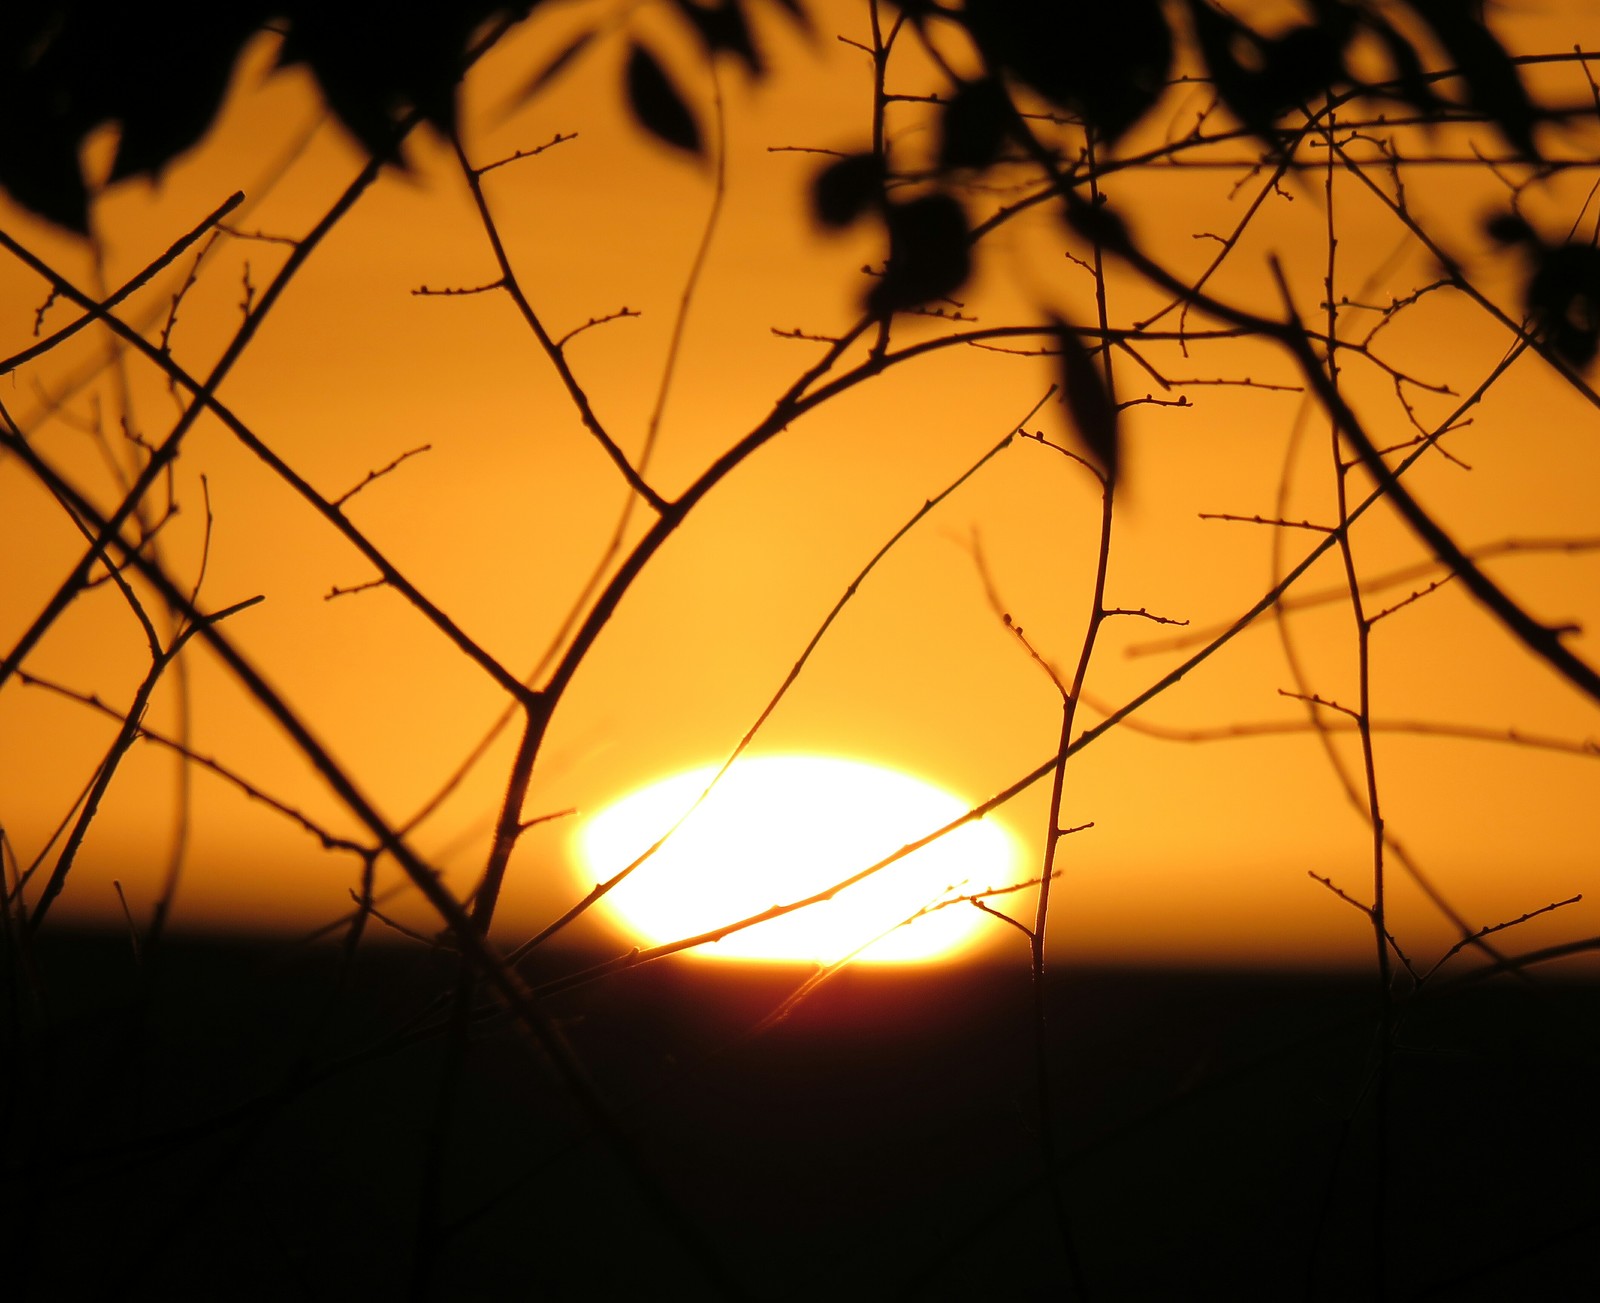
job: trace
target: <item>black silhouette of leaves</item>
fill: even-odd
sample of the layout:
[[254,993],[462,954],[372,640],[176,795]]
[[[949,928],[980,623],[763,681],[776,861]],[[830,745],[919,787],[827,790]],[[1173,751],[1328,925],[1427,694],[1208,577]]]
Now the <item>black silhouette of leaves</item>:
[[1526,289],[1527,308],[1535,330],[1560,357],[1579,370],[1588,367],[1600,352],[1600,250],[1585,244],[1569,243],[1539,247],[1537,265]]
[[1531,132],[1539,116],[1526,92],[1514,62],[1481,20],[1479,6],[1462,4],[1457,0],[1413,0],[1415,9],[1435,34],[1466,82],[1469,106],[1495,122],[1506,139],[1530,158],[1540,157]]
[[[0,119],[9,125],[0,145],[0,189],[66,229],[85,230],[87,198],[77,164],[83,138],[105,122],[122,127],[111,179],[156,175],[201,139],[217,114],[228,77],[245,43],[265,29],[284,32],[283,62],[303,65],[344,127],[373,155],[399,163],[397,121],[409,112],[445,131],[454,123],[455,91],[470,44],[495,20],[525,17],[544,0],[461,0],[413,5],[401,20],[389,0],[161,0],[120,6],[85,0],[0,4]],[[1111,0],[1101,3],[1030,0],[969,0],[960,7],[931,0],[899,0],[914,23],[956,23],[966,30],[991,74],[960,89],[945,108],[938,155],[944,169],[987,169],[1000,158],[1011,120],[1002,81],[1021,85],[1114,143],[1154,106],[1171,72],[1177,21],[1194,34],[1220,97],[1248,128],[1267,140],[1279,116],[1337,84],[1434,112],[1444,105],[1427,78],[1442,54],[1458,72],[1467,107],[1489,119],[1511,144],[1532,158],[1541,112],[1530,99],[1514,63],[1470,0],[1304,0],[1308,20],[1276,39],[1264,37],[1212,0]],[[668,10],[685,33],[709,54],[728,53],[757,76],[767,72],[754,37],[753,13],[762,4],[807,23],[804,0],[671,0]],[[635,43],[627,59],[623,92],[644,129],[676,149],[701,153],[701,131],[689,103],[654,53]],[[1361,88],[1344,57],[1357,31],[1376,39],[1394,73],[1389,83]],[[590,44],[587,31],[529,76],[527,94],[541,90]],[[845,186],[817,208],[848,222],[866,210]],[[1234,4],[1231,12],[1249,18],[1251,6]]]
[[704,3],[700,0],[678,0],[678,9],[691,26],[697,29],[704,47],[711,53],[724,52],[732,54],[742,61],[750,72],[760,74],[765,67],[753,40],[748,20],[740,0],[718,0],[714,3]]
[[1111,0],[1107,3],[1054,4],[1031,0],[986,0],[968,4],[959,16],[991,70],[1012,76],[1056,105],[1082,116],[1104,139],[1115,141],[1153,106],[1164,87],[1173,58],[1173,37],[1159,0]]
[[[1350,73],[1345,54],[1355,33],[1364,30],[1377,38],[1395,71],[1393,82],[1367,89],[1379,97],[1396,97],[1424,112],[1435,112],[1444,104],[1429,86],[1423,61],[1414,45],[1377,5],[1314,0],[1313,19],[1276,38],[1266,38],[1210,0],[1188,0],[1189,16],[1199,49],[1220,99],[1246,128],[1271,146],[1273,125],[1286,111],[1313,104],[1327,90],[1361,83]],[[1531,132],[1541,116],[1528,97],[1515,64],[1478,15],[1479,7],[1460,0],[1411,0],[1411,4],[1392,7],[1429,30],[1465,83],[1467,106],[1493,122],[1509,142],[1531,158],[1539,157]]]
[[1490,217],[1484,224],[1485,233],[1497,243],[1504,247],[1524,245],[1534,248],[1539,246],[1538,238],[1525,219],[1515,213],[1502,213]]
[[[119,122],[123,128],[112,177],[156,172],[202,137],[217,112],[238,51],[254,27],[256,19],[229,6],[204,6],[190,1],[147,15],[143,6],[41,5],[13,4],[0,7],[0,183],[15,199],[64,228],[82,233],[86,228],[87,195],[77,162],[83,137],[104,122]],[[181,74],[156,76],[154,68],[181,68]]]
[[1118,411],[1105,386],[1100,366],[1071,326],[1058,319],[1054,323],[1054,339],[1059,352],[1063,398],[1086,457],[1103,476],[1108,485],[1115,483],[1119,468],[1119,444]]
[[280,55],[282,65],[305,64],[315,77],[329,107],[369,154],[394,164],[400,163],[397,123],[406,110],[416,110],[423,119],[442,131],[449,131],[455,122],[455,90],[468,40],[480,21],[496,8],[488,3],[466,4],[455,10],[429,10],[426,21],[396,21],[392,8],[380,0],[350,0],[340,5],[317,5],[307,0],[292,16]]
[[1532,333],[1574,368],[1582,370],[1590,366],[1600,352],[1600,249],[1585,243],[1545,244],[1520,213],[1506,212],[1489,217],[1484,223],[1484,232],[1504,249],[1521,249],[1533,266],[1524,290],[1524,305]]
[[[168,0],[113,6],[93,0],[52,0],[48,3],[0,5],[0,189],[64,229],[85,232],[87,196],[77,160],[84,137],[104,123],[120,124],[120,143],[110,179],[157,175],[202,138],[216,118],[229,77],[246,42],[268,29],[285,33],[280,62],[306,68],[338,120],[367,151],[398,165],[398,121],[411,111],[444,132],[454,125],[456,90],[470,46],[494,19],[526,17],[542,0],[457,0],[413,5],[402,17],[388,0]],[[644,128],[676,148],[699,152],[699,129],[690,110],[653,55],[637,46],[628,61],[623,90]],[[746,12],[756,0],[679,0],[674,9],[693,39],[710,53],[728,52],[756,74],[763,70]],[[586,32],[528,77],[526,95],[541,90],[589,45]],[[767,0],[804,23],[800,0]]]
[[964,283],[970,271],[969,231],[963,206],[950,195],[935,193],[886,208],[885,215],[891,250],[885,271],[867,296],[867,310],[881,317],[950,295]]
[[832,161],[818,173],[812,184],[812,208],[818,223],[833,228],[841,228],[859,220],[869,209],[883,202],[884,171],[880,157],[871,153],[859,153]]
[[[145,75],[142,81],[143,94],[126,104],[122,117],[122,129],[110,178],[114,181],[133,175],[158,173],[173,159],[198,144],[206,132],[225,94],[233,63],[205,59],[206,50],[243,38],[228,22],[223,7],[214,7],[182,34],[183,46],[168,55],[186,70],[182,78]],[[198,57],[186,57],[191,49]]]
[[1314,104],[1344,78],[1343,48],[1353,28],[1350,23],[1301,24],[1276,38],[1260,40],[1259,47],[1261,61],[1260,82],[1262,96],[1280,111]]
[[1276,146],[1273,125],[1288,109],[1310,106],[1344,79],[1343,48],[1354,30],[1354,11],[1341,6],[1331,8],[1323,21],[1293,28],[1277,38],[1266,39],[1240,21],[1203,0],[1190,0],[1190,14],[1198,44],[1220,100],[1241,124],[1270,147]]
[[635,42],[630,49],[625,75],[628,103],[640,125],[664,142],[684,151],[699,154],[702,148],[701,134],[695,117],[653,54],[641,44]]
[[[0,142],[0,175],[11,198],[60,227],[82,235],[87,229],[87,194],[77,162],[78,132],[69,126],[43,122],[26,132],[17,133]],[[5,113],[7,121],[18,121],[14,113]]]
[[962,85],[945,107],[942,119],[939,161],[942,168],[986,168],[997,160],[1009,134],[1014,112],[1003,86],[994,78],[984,78]]
[[[1373,34],[1383,47],[1394,72],[1393,86],[1368,88],[1370,93],[1378,97],[1393,96],[1425,113],[1436,112],[1442,104],[1428,82],[1422,61],[1413,47],[1377,12],[1369,10],[1358,13],[1357,28]],[[1346,72],[1345,80],[1354,85],[1359,80]]]
[[1122,218],[1104,201],[1105,197],[1101,195],[1101,202],[1075,204],[1064,214],[1069,228],[1104,251],[1121,253],[1132,248],[1132,238]]

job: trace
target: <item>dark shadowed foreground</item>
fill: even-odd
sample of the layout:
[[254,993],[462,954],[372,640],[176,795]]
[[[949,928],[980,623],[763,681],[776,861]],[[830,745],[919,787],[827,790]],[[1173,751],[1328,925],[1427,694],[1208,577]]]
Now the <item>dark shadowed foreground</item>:
[[[446,1035],[393,1036],[454,983],[454,960],[414,949],[363,949],[337,1001],[338,952],[232,941],[171,942],[156,974],[137,967],[124,940],[58,933],[40,941],[40,980],[49,1000],[8,1065],[6,1177],[18,1199],[6,1221],[9,1297],[503,1298],[713,1294],[682,1235],[667,1230],[612,1142],[595,1137],[535,1052],[501,1020],[481,1018],[446,1131],[436,1121]],[[752,1034],[805,974],[679,963],[569,992],[547,1006],[642,1161],[700,1242],[744,1293],[757,1298],[1024,1297],[1060,1292],[1063,1272],[1039,1167],[1027,971],[992,968],[844,971],[778,1023]],[[1374,1298],[1373,980],[1334,974],[1060,969],[1051,977],[1052,1035],[1072,1223],[1090,1297]],[[1575,1298],[1600,1290],[1599,986],[1508,978],[1463,985],[1404,1006],[1392,1079],[1386,1273],[1392,1298]]]

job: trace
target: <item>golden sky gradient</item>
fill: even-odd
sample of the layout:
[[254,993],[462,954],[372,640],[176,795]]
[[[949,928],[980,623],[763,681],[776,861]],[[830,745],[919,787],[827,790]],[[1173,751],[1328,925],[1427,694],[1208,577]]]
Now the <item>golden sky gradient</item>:
[[[302,476],[331,499],[409,450],[430,445],[350,500],[347,514],[422,591],[518,677],[535,670],[608,543],[627,493],[504,294],[418,295],[493,281],[493,257],[448,143],[418,132],[407,142],[408,173],[386,172],[309,261],[218,395]],[[722,761],[766,704],[831,607],[884,541],[1035,409],[1054,373],[1041,357],[959,347],[896,367],[804,417],[721,484],[651,563],[588,656],[555,716],[524,815],[579,811],[532,828],[515,852],[495,935],[513,945],[579,900],[594,881],[574,850],[582,816],[658,777]],[[1066,817],[1095,827],[1069,839],[1052,906],[1051,954],[1080,959],[1369,963],[1370,924],[1308,874],[1369,897],[1371,838],[1295,699],[1291,651],[1313,692],[1352,703],[1355,648],[1348,605],[1334,600],[1251,628],[1133,718],[1186,741],[1119,726],[1068,764]],[[1070,672],[1083,632],[1095,559],[1098,495],[1088,474],[1045,446],[1016,440],[931,513],[872,572],[754,744],[756,752],[832,754],[914,773],[977,803],[1050,757],[1061,725],[1058,692],[1000,616],[1007,613],[1039,654]],[[642,14],[529,101],[514,92],[593,7],[541,13],[484,60],[463,91],[465,148],[477,166],[575,134],[484,179],[515,269],[553,335],[629,309],[572,340],[567,356],[602,420],[636,461],[646,441],[682,294],[713,200],[712,169],[654,146],[626,116],[617,81],[629,34],[656,39],[688,82],[692,56]],[[1600,710],[1516,645],[1458,586],[1446,585],[1374,627],[1372,693],[1377,721],[1548,737],[1568,749],[1385,730],[1376,739],[1387,826],[1471,927],[1496,924],[1582,892],[1586,898],[1509,934],[1511,952],[1599,934],[1600,756]],[[503,711],[505,694],[390,590],[327,595],[373,579],[369,564],[209,416],[190,435],[171,485],[181,513],[159,535],[169,572],[194,582],[204,533],[203,476],[214,519],[200,605],[212,610],[263,594],[225,628],[396,824],[430,800]],[[1158,391],[1150,375],[1119,354],[1119,396],[1188,400],[1128,409],[1108,600],[1189,624],[1110,620],[1088,678],[1086,724],[1139,693],[1199,645],[1174,643],[1234,619],[1318,540],[1314,532],[1203,518],[1202,513],[1329,521],[1333,505],[1327,417],[1305,407],[1291,360],[1255,341],[1150,344],[1147,355],[1171,380],[1255,380]],[[725,67],[726,198],[688,318],[647,479],[671,498],[753,425],[822,347],[773,330],[832,335],[852,323],[876,236],[814,232],[804,202],[819,157],[787,148],[860,149],[871,101],[864,38],[862,6],[825,5],[810,39],[782,20],[761,27],[775,75],[757,84]],[[126,182],[95,205],[100,266],[87,247],[3,204],[0,226],[83,288],[119,285],[238,188],[237,232],[301,236],[363,164],[298,71],[273,71],[274,37],[248,48],[218,130],[155,187]],[[1596,409],[1532,354],[1520,358],[1408,484],[1464,546],[1597,540]],[[308,930],[348,910],[360,863],[194,767],[175,922],[189,928]],[[108,365],[108,336],[93,330],[1,382],[6,407],[46,458],[103,507],[132,458],[118,424],[158,441],[179,412],[162,375],[136,358]],[[34,684],[0,690],[0,823],[24,866],[45,847],[114,736],[117,721]],[[175,676],[158,690],[147,722],[343,836],[356,823],[211,653],[186,654],[187,725]],[[62,921],[120,918],[113,879],[146,918],[173,855],[180,772],[171,752],[144,743],[124,762],[57,908]],[[1264,184],[1238,167],[1118,172],[1106,190],[1141,242],[1182,274],[1197,274]],[[961,303],[982,324],[1093,317],[1092,282],[1043,210],[996,232]],[[1281,257],[1301,314],[1316,321],[1326,254],[1323,177],[1308,172],[1275,192],[1209,289],[1261,312],[1276,311],[1267,257]],[[80,555],[83,541],[14,456],[0,459],[0,641],[9,649]],[[1393,318],[1374,346],[1385,361],[1463,396],[1487,378],[1515,338],[1467,295],[1439,290]],[[124,708],[148,665],[139,628],[110,584],[75,602],[23,669]],[[288,251],[284,243],[228,236],[209,246],[170,335],[174,357],[203,375]],[[1513,316],[1517,284],[1479,232],[1483,216],[1506,206],[1506,182],[1480,166],[1409,169],[1409,210]],[[1432,259],[1359,181],[1341,175],[1335,193],[1342,293],[1381,307],[1437,278]],[[481,873],[516,735],[509,729],[409,840],[465,896]],[[1583,625],[1569,646],[1600,660],[1600,551],[1521,551],[1484,564],[1539,619]],[[1440,577],[1402,523],[1380,504],[1353,532],[1359,566],[1382,608]],[[1594,167],[1576,167],[1525,191],[1525,209],[1547,239],[1595,232]],[[1459,934],[1392,863],[1391,931],[1428,964]],[[0,352],[26,348],[47,289],[18,261],[0,258]],[[1413,437],[1389,375],[1352,356],[1347,391],[1382,443]],[[1600,20],[1573,4],[1505,30],[1521,51],[1600,47]],[[156,339],[193,254],[128,302],[123,316]],[[1049,785],[1041,782],[993,816],[1038,860]],[[1188,130],[1201,92],[1177,87],[1126,148]],[[1151,316],[1162,297],[1119,271],[1108,287],[1113,322]],[[1575,105],[1590,93],[1574,65],[1540,70],[1539,93]],[[1407,148],[1463,157],[1490,133],[1409,133]],[[1544,137],[1552,154],[1597,157],[1594,122]],[[438,924],[416,893],[400,889],[383,908],[425,932]],[[1413,387],[1404,392],[1425,425],[1443,420],[1459,399]],[[1321,593],[1343,582],[1332,553],[1292,591]],[[894,147],[913,157],[928,127],[905,105]],[[1026,427],[1071,442],[1065,409],[1051,403]],[[1022,960],[1022,938],[997,922],[980,946]],[[950,322],[901,320],[895,341],[938,338]],[[1379,316],[1350,307],[1341,329],[1360,339]],[[59,302],[41,314],[46,333],[74,315]],[[574,937],[614,947],[619,939],[584,923]],[[695,105],[712,122],[710,85],[694,81]]]

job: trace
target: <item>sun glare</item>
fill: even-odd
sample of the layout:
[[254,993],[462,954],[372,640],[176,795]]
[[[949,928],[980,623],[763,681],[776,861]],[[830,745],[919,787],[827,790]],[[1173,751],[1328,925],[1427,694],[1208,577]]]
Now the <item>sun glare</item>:
[[[834,757],[796,755],[738,761],[663,846],[600,901],[601,910],[642,945],[657,945],[702,933],[825,889],[966,812],[970,804],[930,783],[895,770]],[[989,919],[960,896],[1013,882],[1017,858],[1014,839],[994,822],[975,820],[827,900],[729,935],[690,953],[720,959],[833,962],[853,954],[862,962],[917,962],[949,957],[969,946]],[[623,797],[588,820],[579,834],[581,862],[602,882],[632,862],[689,810],[717,772],[709,767],[673,775]]]

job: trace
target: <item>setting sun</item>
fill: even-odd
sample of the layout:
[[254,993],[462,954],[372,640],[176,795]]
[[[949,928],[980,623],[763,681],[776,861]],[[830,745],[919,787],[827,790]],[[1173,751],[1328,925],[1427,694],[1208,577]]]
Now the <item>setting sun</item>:
[[[961,799],[907,773],[835,757],[796,755],[738,761],[657,851],[605,897],[601,905],[613,921],[648,946],[674,942],[822,891],[957,817],[970,807]],[[914,962],[950,956],[970,944],[988,920],[963,897],[1013,882],[1017,856],[1013,839],[995,823],[975,822],[958,829],[828,900],[740,931],[693,953],[724,959],[834,962],[851,955],[868,962]],[[689,810],[717,773],[715,766],[679,773],[623,797],[588,820],[580,835],[582,863],[601,882],[629,865]]]

